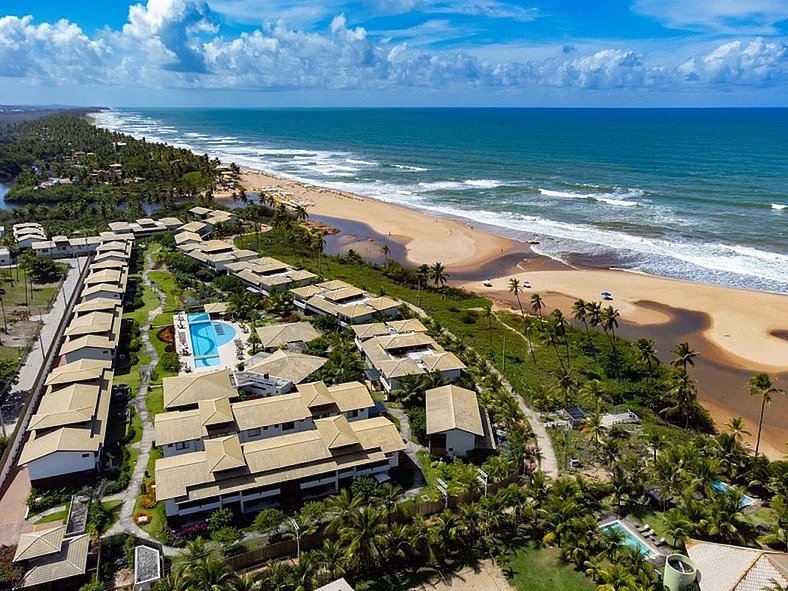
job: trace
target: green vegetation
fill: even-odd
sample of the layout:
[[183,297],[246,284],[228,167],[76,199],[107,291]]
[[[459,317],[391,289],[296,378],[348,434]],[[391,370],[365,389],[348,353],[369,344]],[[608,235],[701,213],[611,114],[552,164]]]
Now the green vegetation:
[[517,551],[506,560],[504,571],[510,578],[510,582],[518,591],[557,591],[570,590],[574,591],[593,590],[595,587],[586,576],[568,566],[561,560],[559,551],[555,548],[542,548],[531,546]]

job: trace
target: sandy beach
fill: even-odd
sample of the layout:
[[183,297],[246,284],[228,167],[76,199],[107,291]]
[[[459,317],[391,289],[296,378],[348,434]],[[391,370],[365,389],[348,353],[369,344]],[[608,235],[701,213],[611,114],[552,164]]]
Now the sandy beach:
[[[715,286],[605,269],[576,269],[533,254],[525,243],[504,238],[465,221],[434,216],[428,213],[371,199],[307,185],[244,168],[241,181],[248,191],[263,190],[277,192],[282,200],[306,206],[310,216],[342,226],[342,222],[351,223],[357,240],[347,244],[384,242],[388,240],[402,246],[399,253],[392,249],[392,255],[411,264],[442,262],[448,269],[453,283],[488,296],[502,307],[512,307],[513,299],[506,289],[511,276],[529,281],[534,291],[540,293],[549,307],[558,307],[568,314],[575,299],[598,300],[603,289],[613,292],[612,305],[621,312],[621,336],[655,338],[663,360],[669,358],[669,350],[684,339],[702,354],[695,369],[701,399],[721,427],[733,416],[742,416],[755,434],[760,405],[747,393],[746,382],[752,373],[769,372],[781,388],[788,388],[788,296]],[[788,438],[788,398],[779,395],[765,415],[762,445],[764,452],[775,458],[783,456]],[[492,288],[481,285],[485,278],[492,278]]]

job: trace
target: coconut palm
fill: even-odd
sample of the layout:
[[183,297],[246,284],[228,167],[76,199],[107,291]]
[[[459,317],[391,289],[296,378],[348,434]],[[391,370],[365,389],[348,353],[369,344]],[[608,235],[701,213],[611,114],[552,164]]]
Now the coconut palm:
[[601,446],[607,434],[608,428],[602,423],[602,416],[600,410],[597,409],[590,414],[586,419],[582,431],[584,434],[589,435],[597,447]]
[[590,338],[588,322],[588,303],[581,299],[577,299],[573,304],[572,309],[573,317],[583,324],[587,339],[590,343]]
[[237,578],[235,573],[224,560],[216,557],[207,557],[189,564],[188,568],[184,569],[183,574],[184,587],[188,591],[225,591],[233,586]]
[[430,268],[430,277],[434,283],[437,288],[443,287],[448,281],[448,275],[443,264],[439,262],[435,262]]
[[654,367],[659,363],[659,361],[656,355],[655,342],[653,339],[640,338],[633,344],[637,352],[637,358],[640,363],[646,366],[650,374],[652,372]]
[[748,387],[751,395],[761,397],[761,406],[759,418],[758,430],[756,438],[755,455],[758,455],[762,429],[763,419],[766,406],[772,403],[772,394],[780,393],[785,394],[784,390],[775,387],[772,380],[769,375],[765,373],[761,373],[751,377],[748,383]]
[[490,349],[492,352],[493,344],[493,328],[492,323],[494,315],[492,310],[492,306],[489,301],[485,301],[483,305],[483,309],[484,311],[483,316],[487,323],[487,327],[489,339],[489,343]]
[[531,308],[534,313],[538,315],[541,320],[542,317],[542,311],[544,307],[544,303],[541,297],[538,293],[534,293],[530,298]]
[[524,319],[524,312],[522,304],[520,297],[520,294],[523,290],[521,283],[519,279],[514,277],[509,280],[508,288],[509,292],[515,295],[519,310],[522,318]]
[[347,544],[352,560],[360,570],[372,569],[380,560],[385,547],[385,538],[387,526],[382,513],[375,509],[367,506],[351,514],[347,525],[340,534],[340,540]]
[[748,436],[752,434],[746,429],[745,423],[742,417],[732,417],[726,425],[726,431],[732,435],[735,441],[739,442],[744,436]]
[[564,408],[568,408],[570,401],[570,393],[577,385],[577,380],[572,372],[567,368],[561,368],[561,369],[557,376],[557,382],[563,394],[563,402]]
[[377,502],[386,510],[387,522],[391,522],[392,515],[397,507],[397,503],[402,493],[402,489],[399,485],[387,482],[379,486],[376,490],[374,496]]
[[317,566],[332,580],[345,576],[347,572],[347,563],[349,554],[346,546],[338,540],[327,539],[323,541],[323,545],[316,553]]
[[554,309],[550,316],[551,322],[557,337],[563,339],[566,355],[566,367],[570,369],[571,363],[569,344],[569,338],[567,332],[567,327],[568,323],[560,309]]
[[659,412],[668,416],[679,416],[684,419],[684,429],[688,428],[690,420],[694,416],[697,404],[697,398],[695,381],[689,377],[687,373],[679,370],[674,372],[671,377],[670,386],[668,393],[672,400],[672,404]]
[[533,318],[529,316],[523,317],[524,330],[529,347],[530,354],[534,365],[537,371],[539,370],[535,354],[533,342]]
[[606,393],[601,381],[598,379],[594,379],[584,383],[579,393],[584,403],[594,410],[601,411]]
[[671,361],[671,367],[678,369],[686,373],[689,366],[694,367],[695,364],[694,360],[698,355],[697,351],[693,350],[687,342],[681,342],[670,352],[674,355]]
[[600,317],[600,323],[604,331],[608,336],[614,351],[616,350],[615,333],[615,329],[618,328],[618,320],[620,316],[619,312],[611,306],[607,306],[601,310]]

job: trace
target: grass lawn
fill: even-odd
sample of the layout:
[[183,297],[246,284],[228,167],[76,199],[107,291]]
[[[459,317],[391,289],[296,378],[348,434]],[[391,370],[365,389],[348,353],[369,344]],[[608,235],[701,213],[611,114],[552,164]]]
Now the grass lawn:
[[22,348],[5,346],[0,346],[0,359],[5,359],[18,360],[23,350]]
[[[111,520],[108,524],[106,529],[109,529],[119,518],[123,501],[119,500],[115,500],[111,501],[106,501],[102,503],[103,507],[112,514]],[[68,506],[62,510],[43,517],[36,522],[36,524],[41,524],[59,521],[65,522],[68,516]]]
[[142,435],[142,424],[139,415],[134,407],[130,406],[129,408],[131,417],[130,425],[130,429],[133,434],[131,438],[128,443],[133,444],[141,441]]
[[596,587],[588,577],[562,562],[559,557],[559,550],[555,548],[528,548],[517,551],[509,560],[504,571],[513,587],[519,591],[575,591],[592,590]]
[[[144,524],[140,526],[145,531],[158,539],[162,527],[166,522],[166,516],[163,502],[157,503],[153,509],[147,509],[142,507],[141,502],[145,495],[141,494],[137,498],[135,504],[134,512],[143,511],[151,515],[151,520],[148,524]],[[155,479],[155,461],[161,457],[160,451],[156,448],[151,450],[146,468],[147,475],[143,480],[144,484],[152,483]]]
[[148,275],[150,280],[158,286],[164,293],[166,297],[165,310],[172,311],[176,310],[180,304],[178,296],[176,294],[180,291],[176,284],[172,275],[169,271],[162,269],[160,270],[150,271]]
[[151,391],[148,392],[146,398],[146,406],[151,417],[164,412],[163,393],[163,388],[159,385],[154,385]]
[[[5,290],[3,297],[3,304],[8,309],[19,306],[25,306],[25,302],[29,305],[31,316],[39,313],[38,308],[42,307],[47,309],[59,290],[59,284],[33,285],[31,294],[30,284],[26,283],[27,273],[23,268],[4,271],[0,275],[0,287]],[[27,298],[24,294],[27,289]]]
[[65,522],[67,518],[68,514],[68,506],[64,509],[45,516],[35,522],[37,524],[51,523],[52,522],[61,521]]

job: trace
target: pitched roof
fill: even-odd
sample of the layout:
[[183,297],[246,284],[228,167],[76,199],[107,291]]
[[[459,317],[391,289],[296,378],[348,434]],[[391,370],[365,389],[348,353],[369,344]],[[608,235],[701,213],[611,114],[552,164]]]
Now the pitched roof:
[[753,548],[742,547],[690,539],[685,544],[689,557],[695,564],[700,574],[699,582],[702,591],[764,591],[774,580],[783,585],[788,585],[788,554]]
[[217,399],[201,400],[198,403],[198,407],[200,422],[203,427],[205,427],[233,422],[234,419],[230,401],[228,397],[215,398]]
[[310,408],[335,404],[335,401],[324,382],[320,381],[297,385],[297,389],[307,407]]
[[90,348],[114,350],[117,345],[117,341],[108,339],[108,337],[95,335],[92,334],[72,339],[63,344],[60,350],[60,355],[71,353],[82,349],[86,349]]
[[101,386],[92,384],[72,384],[64,388],[48,391],[42,398],[36,413],[31,418],[28,430],[43,429],[86,422],[91,420],[95,413],[101,390]]
[[212,302],[204,305],[204,311],[209,314],[222,314],[227,312],[228,308],[228,304],[225,302]]
[[440,433],[455,429],[467,432],[479,436],[483,436],[483,428],[477,396],[475,392],[453,385],[442,386],[426,391],[426,434]]
[[341,412],[345,412],[373,407],[375,404],[369,391],[365,385],[359,382],[354,381],[334,385],[329,387],[328,390],[335,401],[337,406]]
[[199,234],[191,231],[182,231],[174,235],[175,244],[178,245],[189,243],[195,243],[203,241]]
[[113,311],[121,304],[116,299],[99,297],[94,299],[77,304],[73,307],[76,314],[83,314],[96,311],[104,311],[108,310]]
[[66,336],[76,336],[88,334],[98,334],[110,331],[118,327],[120,316],[120,310],[115,312],[95,311],[73,318],[64,332]]
[[330,417],[315,420],[314,423],[326,447],[331,450],[352,445],[358,445],[360,442],[346,417],[342,415]]
[[278,324],[268,326],[255,328],[260,339],[263,348],[275,348],[293,342],[308,342],[321,336],[321,333],[308,322],[298,322],[294,323]]
[[200,401],[225,396],[232,398],[237,397],[238,393],[235,387],[231,384],[230,379],[231,370],[227,369],[202,372],[181,376],[167,377],[163,378],[163,397],[164,405],[167,409],[195,404]]
[[319,357],[286,351],[278,350],[260,362],[248,367],[246,371],[262,374],[267,374],[290,381],[297,384],[303,381],[322,367],[326,363],[327,359]]
[[111,361],[107,360],[95,360],[83,359],[54,368],[50,373],[44,385],[61,385],[96,380],[102,377],[105,369],[111,368]]
[[212,473],[220,471],[245,467],[246,463],[238,435],[231,435],[225,437],[210,439],[204,442],[206,459],[208,471]]
[[41,585],[75,576],[84,574],[86,571],[90,537],[86,534],[63,540],[62,547],[58,553],[46,555],[33,561],[30,568],[25,574],[17,587],[22,588]]
[[66,528],[60,521],[55,523],[47,523],[46,525],[34,527],[32,532],[22,534],[16,548],[16,552],[13,559],[14,562],[31,559],[46,555],[55,553],[60,551]]

